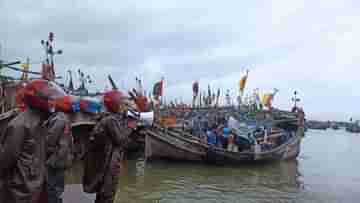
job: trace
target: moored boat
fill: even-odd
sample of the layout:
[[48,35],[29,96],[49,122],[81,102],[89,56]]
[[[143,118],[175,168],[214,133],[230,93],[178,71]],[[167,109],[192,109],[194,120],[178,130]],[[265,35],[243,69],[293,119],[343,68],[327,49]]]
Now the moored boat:
[[277,145],[267,149],[261,149],[260,145],[256,146],[254,145],[249,149],[238,152],[229,151],[221,147],[210,145],[198,138],[186,133],[181,133],[171,130],[157,128],[146,131],[145,154],[146,160],[166,159],[169,160],[194,161],[206,163],[219,164],[231,163],[232,164],[254,163],[283,160],[294,159],[300,154],[301,135],[295,131],[291,132],[284,131],[270,135],[269,135],[268,139],[276,139],[282,137],[286,137],[286,140],[281,141]]
[[169,131],[166,132],[156,128],[146,131],[145,146],[145,156],[147,160],[156,159],[165,159],[183,161],[205,161],[207,153],[207,146],[200,143],[198,140],[184,137],[180,138],[181,137],[175,135]]
[[360,133],[360,127],[358,123],[351,123],[346,126],[346,130],[347,132],[356,133]]
[[254,163],[265,162],[285,160],[296,159],[300,152],[300,148],[301,138],[295,135],[284,143],[277,146],[272,149],[259,152],[255,152],[254,150],[241,152],[230,152],[224,149],[215,147],[216,148],[211,148],[208,151],[207,161],[209,162],[221,164],[226,163],[233,163],[237,164],[246,163]]

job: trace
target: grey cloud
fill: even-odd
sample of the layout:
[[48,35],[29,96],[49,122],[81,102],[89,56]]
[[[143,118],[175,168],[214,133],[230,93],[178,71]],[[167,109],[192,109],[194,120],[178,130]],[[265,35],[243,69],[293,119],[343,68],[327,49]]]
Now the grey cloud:
[[[351,58],[341,53],[348,51],[350,56],[357,51],[350,51],[351,45],[335,40],[345,33],[338,32],[344,30],[357,36],[358,31],[356,11],[350,4],[338,3],[328,4],[324,1],[305,0],[294,3],[279,1],[189,1],[160,0],[146,1],[110,1],[100,2],[95,0],[79,1],[64,0],[60,1],[45,0],[16,2],[12,0],[0,0],[0,41],[3,48],[1,59],[14,60],[30,57],[32,61],[40,61],[43,57],[40,39],[46,39],[49,30],[55,33],[56,47],[64,50],[64,54],[56,58],[57,72],[64,76],[67,69],[77,70],[79,68],[91,75],[97,82],[94,88],[101,88],[106,84],[106,74],[112,74],[117,82],[126,87],[134,86],[134,77],[139,76],[145,79],[147,88],[162,76],[166,76],[167,84],[172,91],[185,92],[185,86],[195,80],[202,79],[208,82],[224,80],[233,75],[234,85],[241,76],[242,69],[249,68],[256,70],[263,69],[262,74],[271,74],[275,71],[274,79],[268,80],[263,76],[254,76],[266,81],[264,84],[257,81],[261,87],[274,86],[285,89],[290,86],[299,87],[316,101],[321,101],[321,95],[333,94],[333,90],[325,92],[327,84],[335,79],[326,69],[334,63],[341,68]],[[333,86],[335,90],[349,89],[352,83],[348,82],[342,86]],[[354,80],[355,68],[351,68],[351,73],[343,73]],[[315,82],[313,75],[322,73],[321,81]],[[317,110],[308,100],[304,99],[311,108]],[[33,65],[34,70],[39,70],[39,65]],[[359,63],[354,58],[353,67]],[[289,103],[286,97],[281,103]],[[302,85],[305,79],[309,83]],[[330,107],[323,106],[322,111]],[[16,74],[8,70],[8,74]],[[353,96],[349,100],[358,98]]]

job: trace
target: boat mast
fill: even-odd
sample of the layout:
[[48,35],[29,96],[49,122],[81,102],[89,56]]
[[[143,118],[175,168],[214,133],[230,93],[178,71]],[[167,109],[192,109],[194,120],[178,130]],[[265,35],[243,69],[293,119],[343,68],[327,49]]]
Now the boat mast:
[[297,109],[297,102],[300,102],[300,100],[301,99],[297,98],[298,93],[295,89],[294,93],[294,97],[293,95],[292,100],[294,103],[294,104],[293,108],[296,109]]
[[54,59],[54,56],[62,54],[63,52],[61,49],[54,51],[53,45],[54,37],[54,33],[52,32],[50,32],[48,38],[48,40],[44,41],[45,40],[41,40],[41,45],[43,46],[45,54],[45,61],[43,64],[42,76],[43,78],[48,80],[53,81],[55,80]]

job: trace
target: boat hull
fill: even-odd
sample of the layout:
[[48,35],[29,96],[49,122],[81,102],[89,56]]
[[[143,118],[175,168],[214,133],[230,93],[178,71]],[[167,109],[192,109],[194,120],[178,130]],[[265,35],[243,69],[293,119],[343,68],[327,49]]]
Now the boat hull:
[[258,153],[250,152],[241,152],[237,153],[235,152],[231,152],[221,149],[217,148],[209,149],[208,151],[207,162],[211,163],[222,164],[227,164],[225,163],[237,164],[256,163],[269,162],[296,159],[300,152],[300,148],[301,138],[299,137],[293,137],[287,142],[271,150]]
[[169,134],[166,134],[158,132],[149,131],[146,133],[145,144],[145,156],[146,160],[150,160],[163,159],[167,160],[188,161],[206,161],[206,156],[207,150],[201,146],[197,146],[197,145],[193,143],[180,140],[173,137]]
[[212,164],[242,164],[251,163],[268,162],[284,160],[295,159],[300,154],[301,136],[295,135],[284,143],[273,149],[267,151],[256,153],[252,151],[246,152],[231,152],[224,149],[223,148],[213,147],[198,142],[198,140],[183,136],[184,137],[180,138],[181,135],[174,135],[177,133],[171,132],[148,131],[146,135],[145,148],[145,156],[147,160],[162,159],[180,161],[191,161],[204,162]]

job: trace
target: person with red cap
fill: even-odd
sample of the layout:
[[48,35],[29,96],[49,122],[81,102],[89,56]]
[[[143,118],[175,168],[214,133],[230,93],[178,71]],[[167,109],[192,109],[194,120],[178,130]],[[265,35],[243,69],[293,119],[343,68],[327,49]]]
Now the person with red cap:
[[113,203],[115,197],[119,179],[121,164],[128,147],[130,135],[136,127],[137,124],[127,119],[127,102],[128,98],[119,91],[115,90],[107,92],[103,95],[104,104],[108,112],[101,117],[91,133],[87,145],[87,152],[84,158],[84,165],[83,188],[86,193],[96,193],[96,198],[95,203]]
[[45,164],[46,160],[46,139],[47,129],[43,124],[55,110],[55,100],[66,95],[55,83],[44,80],[33,80],[28,83],[24,90],[24,102],[28,108],[25,111],[20,113],[8,124],[0,141],[0,185],[3,185],[0,194],[0,203],[34,203],[38,202],[41,193],[44,187],[47,171]]

